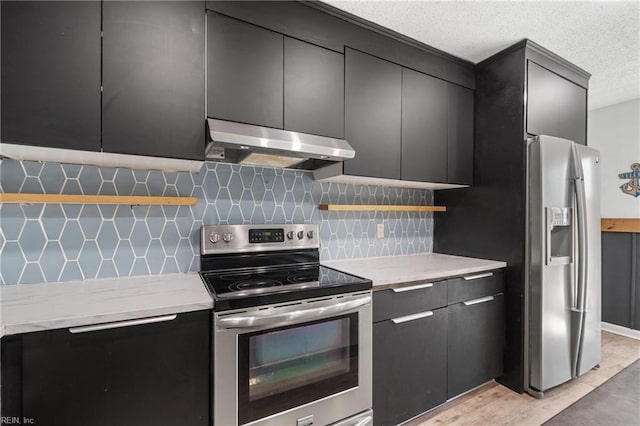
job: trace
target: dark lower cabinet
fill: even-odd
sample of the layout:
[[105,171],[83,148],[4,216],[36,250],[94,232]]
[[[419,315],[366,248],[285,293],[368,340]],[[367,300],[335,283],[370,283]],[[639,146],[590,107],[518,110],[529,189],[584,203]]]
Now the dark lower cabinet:
[[496,294],[455,304],[448,307],[448,332],[447,347],[448,353],[447,376],[447,398],[454,397],[501,375],[503,366],[504,316],[504,303],[502,294]]
[[531,61],[527,61],[527,133],[535,135],[545,135],[554,136],[571,140],[586,145],[587,90],[580,86]]
[[612,232],[602,232],[602,321],[624,327],[640,330],[640,260],[640,238],[638,233]]
[[101,65],[100,48],[101,2],[94,1],[1,1],[0,5],[1,11],[1,142],[7,143],[48,147],[99,151],[101,147],[100,122],[100,81]]
[[344,162],[344,173],[350,175],[395,179],[401,179],[401,115],[402,67],[347,47],[345,57],[345,138],[356,152],[355,158]]
[[103,5],[103,56],[102,61],[103,83],[102,123],[103,129],[102,147],[105,152],[132,154],[188,159],[203,159],[205,142],[205,82],[204,78],[205,12],[204,1],[105,1]]
[[[70,426],[75,425],[210,425],[210,311],[179,314],[174,320],[95,331],[71,333],[69,329],[38,332],[6,337],[2,339],[2,416],[21,416],[33,419],[35,424]],[[5,377],[10,387],[6,388]]]
[[399,424],[432,408],[446,402],[447,358],[447,307],[431,311],[432,315],[415,319],[397,318],[383,321],[373,324],[373,396],[374,424],[382,426]]

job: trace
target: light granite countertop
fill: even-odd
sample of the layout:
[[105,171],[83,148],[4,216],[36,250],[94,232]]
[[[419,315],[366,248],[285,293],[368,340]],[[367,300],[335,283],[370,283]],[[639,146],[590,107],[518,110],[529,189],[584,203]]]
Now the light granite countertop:
[[414,284],[425,281],[441,279],[502,268],[507,266],[506,262],[433,253],[411,255],[376,257],[322,262],[322,264],[348,273],[372,280],[374,291]]
[[213,308],[213,301],[198,273],[186,273],[124,278],[100,279],[55,283],[8,285],[0,286],[0,336],[22,333],[141,318],[208,309]]

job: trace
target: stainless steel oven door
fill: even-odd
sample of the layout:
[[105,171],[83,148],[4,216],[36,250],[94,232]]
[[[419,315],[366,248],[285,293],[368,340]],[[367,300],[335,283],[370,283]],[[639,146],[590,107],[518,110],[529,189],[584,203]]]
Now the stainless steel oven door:
[[372,322],[371,291],[366,291],[244,309],[214,313],[213,408],[214,425],[251,425],[270,426],[320,424],[330,424],[370,409],[372,405]]

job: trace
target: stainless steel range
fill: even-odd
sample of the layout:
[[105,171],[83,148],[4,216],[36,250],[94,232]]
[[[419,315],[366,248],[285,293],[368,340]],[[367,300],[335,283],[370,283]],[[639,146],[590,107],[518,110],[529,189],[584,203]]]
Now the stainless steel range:
[[213,331],[213,425],[307,426],[316,425],[364,426],[372,423],[372,330],[371,281],[319,265],[319,229],[314,225],[238,225],[234,226],[203,226],[201,233],[201,276],[214,298]]

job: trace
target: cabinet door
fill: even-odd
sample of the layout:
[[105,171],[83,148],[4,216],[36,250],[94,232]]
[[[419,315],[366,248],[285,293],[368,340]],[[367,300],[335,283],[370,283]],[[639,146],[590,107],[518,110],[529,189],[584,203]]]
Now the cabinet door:
[[345,63],[345,138],[356,151],[355,158],[344,162],[344,174],[372,177],[400,179],[401,137],[401,116],[402,70],[400,66],[351,49],[346,49]]
[[178,314],[175,320],[105,330],[73,333],[66,329],[25,334],[23,340],[22,381],[23,402],[22,414],[48,425],[92,425],[96,426],[129,425],[209,425],[210,338],[209,333],[210,311],[201,311],[192,313]]
[[291,38],[285,36],[284,41],[284,129],[289,130],[338,138],[344,138],[344,55]]
[[22,418],[22,340],[21,336],[12,336],[3,336],[0,341],[0,419],[6,418],[17,417]]
[[602,321],[609,323],[631,328],[632,322],[631,302],[633,279],[633,260],[632,256],[633,238],[633,233],[607,232],[601,233],[602,253]]
[[402,69],[402,139],[401,176],[402,180],[446,183],[447,177],[447,82],[407,69]]
[[2,1],[0,5],[1,11],[1,128],[2,142],[50,147],[99,151],[101,146],[100,135],[100,30],[101,2]]
[[632,251],[632,261],[635,262],[635,275],[633,284],[635,287],[634,316],[634,322],[632,328],[636,330],[640,330],[640,259],[640,233],[633,233],[632,237],[635,243],[635,251]]
[[433,315],[416,319],[400,318],[378,322],[373,325],[373,399],[374,425],[397,425],[446,401],[446,367],[447,307],[431,311]]
[[458,86],[452,84],[448,84],[448,157],[447,162],[448,166],[447,177],[447,183],[471,185],[473,181],[474,139],[474,91]]
[[501,375],[503,366],[503,343],[504,339],[503,294],[472,300],[449,306],[448,346],[447,383],[447,398],[451,398],[482,384]]
[[207,116],[214,118],[283,129],[283,35],[212,12],[207,12],[207,32],[208,96]]
[[104,37],[103,42],[103,148],[105,152],[134,154],[189,159],[204,159],[205,134],[204,91],[204,1],[108,2],[103,4]]
[[535,135],[545,135],[554,136],[571,140],[581,144],[586,144],[586,114],[587,90],[528,60],[527,103],[527,133]]

